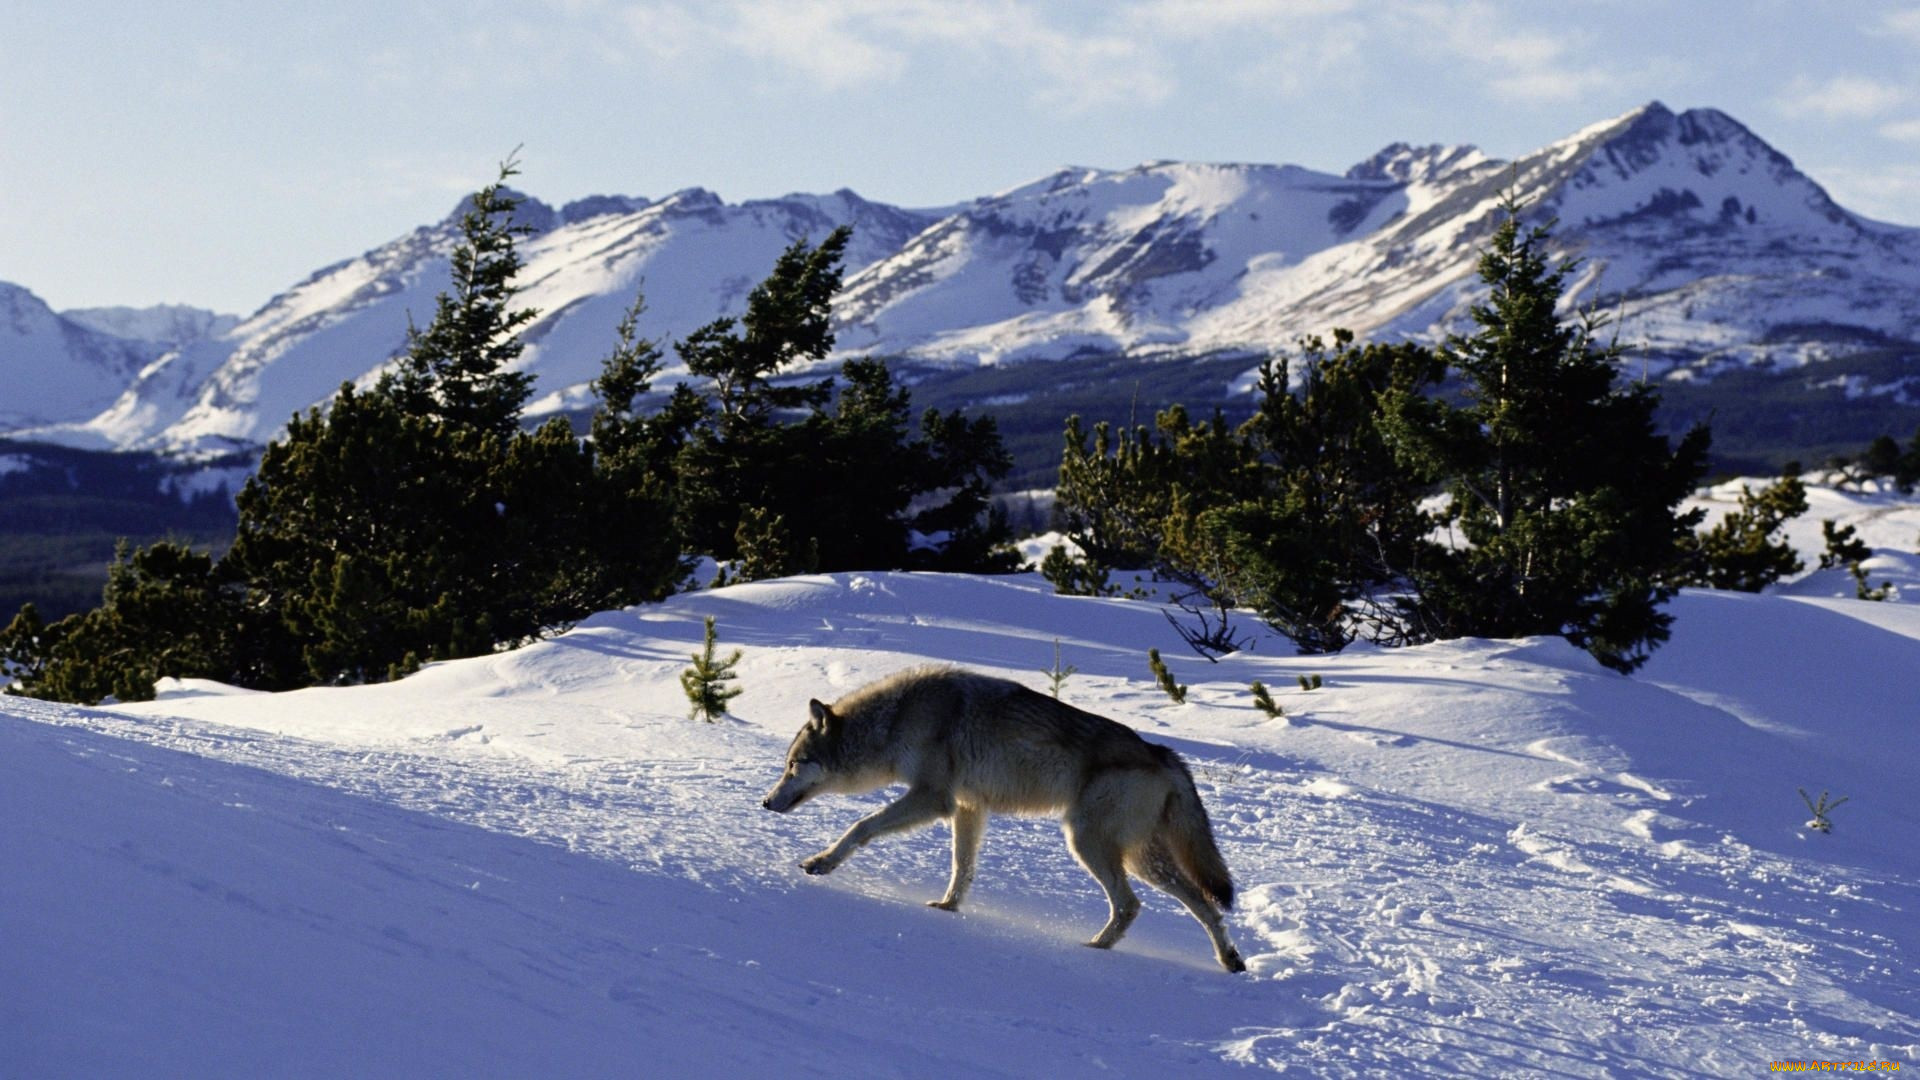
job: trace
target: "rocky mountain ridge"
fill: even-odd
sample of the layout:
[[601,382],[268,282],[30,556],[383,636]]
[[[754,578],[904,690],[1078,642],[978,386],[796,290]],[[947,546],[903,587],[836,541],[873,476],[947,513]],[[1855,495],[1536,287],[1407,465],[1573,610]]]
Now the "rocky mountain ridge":
[[[1707,108],[1675,113],[1656,101],[1509,162],[1463,147],[1394,145],[1338,175],[1295,166],[1158,162],[1120,171],[1073,167],[956,207],[917,211],[868,201],[849,191],[730,204],[698,187],[657,200],[604,195],[554,207],[527,200],[522,302],[540,310],[521,364],[537,378],[536,415],[581,408],[621,313],[643,287],[649,304],[641,332],[671,342],[716,317],[735,314],[783,246],[848,223],[856,229],[836,310],[841,353],[886,355],[934,371],[1097,356],[1167,361],[1243,356],[1248,366],[1338,325],[1367,338],[1437,339],[1464,326],[1479,289],[1474,265],[1510,191],[1533,217],[1556,220],[1555,241],[1581,262],[1568,303],[1605,312],[1646,376],[1687,381],[1734,369],[1792,368],[1920,341],[1920,229],[1876,223],[1844,210],[1787,159],[1730,116]],[[262,445],[297,411],[324,401],[343,382],[367,382],[404,347],[409,320],[425,320],[445,282],[457,215],[317,272],[236,325],[156,353],[125,352],[44,322],[0,342],[0,366],[17,361],[90,372],[90,392],[0,411],[4,424],[56,442],[198,455]],[[1865,392],[1906,393],[1904,384]]]

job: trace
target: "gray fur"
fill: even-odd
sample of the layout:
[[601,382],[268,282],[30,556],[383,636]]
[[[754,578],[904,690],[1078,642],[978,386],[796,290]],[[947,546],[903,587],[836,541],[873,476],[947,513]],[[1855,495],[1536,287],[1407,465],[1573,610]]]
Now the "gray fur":
[[899,799],[856,823],[835,844],[800,864],[810,874],[828,874],[856,850],[880,836],[946,819],[953,825],[953,872],[945,895],[931,906],[957,910],[973,880],[975,859],[988,812],[1059,815],[1070,849],[1108,895],[1110,920],[1088,945],[1107,949],[1120,939],[1140,909],[1128,873],[1173,894],[1206,929],[1220,964],[1232,972],[1246,967],[1225,934],[1221,912],[1232,906],[1233,886],[1190,773],[1174,750],[1147,742],[1127,726],[1070,706],[1013,682],[950,668],[922,668],[905,671],[852,692],[829,706],[812,700],[808,720],[789,747],[785,772],[762,805],[784,813],[819,793],[863,793],[900,782],[909,788]]

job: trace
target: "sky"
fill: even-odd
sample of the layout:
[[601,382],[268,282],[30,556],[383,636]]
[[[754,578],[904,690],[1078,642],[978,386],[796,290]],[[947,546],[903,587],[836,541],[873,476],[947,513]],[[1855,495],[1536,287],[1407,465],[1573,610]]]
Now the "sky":
[[555,205],[596,193],[656,197],[705,186],[729,201],[849,188],[878,201],[925,208],[992,194],[1066,165],[1120,168],[1160,159],[1284,163],[1340,173],[1391,142],[1474,144],[1497,158],[1515,157],[1650,101],[1725,110],[1789,157],[1847,208],[1880,220],[1920,226],[1920,7],[1876,0],[1114,0],[515,0],[352,0],[276,5],[205,0],[0,0],[0,280],[28,287],[56,308],[182,303],[245,315],[313,272],[442,218],[518,147],[521,189]]

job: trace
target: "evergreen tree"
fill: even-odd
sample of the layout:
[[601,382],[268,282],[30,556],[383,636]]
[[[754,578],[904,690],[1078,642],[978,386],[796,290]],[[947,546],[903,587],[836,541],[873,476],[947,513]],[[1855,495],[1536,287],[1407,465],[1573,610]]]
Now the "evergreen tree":
[[1798,573],[1805,566],[1789,544],[1779,535],[1788,520],[1807,512],[1806,490],[1795,469],[1789,469],[1780,479],[1757,493],[1743,484],[1738,508],[1698,536],[1694,564],[1687,583],[1754,593],[1790,574]]
[[1421,621],[1439,636],[1562,634],[1617,670],[1632,670],[1666,637],[1672,617],[1659,610],[1683,573],[1682,559],[1699,514],[1676,509],[1704,472],[1707,432],[1698,427],[1673,448],[1653,425],[1657,393],[1648,385],[1617,386],[1616,348],[1598,345],[1596,320],[1564,325],[1555,311],[1576,262],[1551,260],[1547,226],[1521,227],[1519,206],[1512,197],[1478,269],[1491,294],[1471,311],[1478,331],[1448,338],[1441,355],[1465,379],[1467,403],[1430,414],[1427,425],[1402,428],[1409,455],[1449,478],[1449,519],[1467,543],[1444,558],[1430,559],[1415,572]]
[[1832,519],[1821,521],[1824,547],[1819,563],[1820,570],[1860,563],[1872,556],[1872,549],[1858,538],[1856,529],[1852,525],[1842,526]]
[[1254,451],[1217,412],[1207,423],[1195,424],[1183,406],[1176,404],[1156,414],[1153,428],[1142,425],[1116,433],[1110,423],[1095,424],[1090,446],[1079,416],[1067,418],[1055,513],[1060,525],[1092,566],[1146,569],[1168,574],[1186,573],[1195,547],[1166,551],[1170,518],[1177,518],[1176,530],[1187,526],[1206,510],[1257,497],[1260,491]]
[[1417,421],[1429,407],[1427,395],[1440,380],[1443,366],[1432,351],[1416,344],[1353,346],[1350,333],[1336,330],[1331,353],[1317,337],[1304,343],[1301,390],[1290,392],[1287,363],[1262,367],[1260,408],[1244,429],[1263,467],[1260,494],[1204,514],[1197,531],[1203,547],[1221,552],[1221,584],[1238,605],[1253,608],[1306,652],[1335,651],[1359,634],[1387,644],[1413,639],[1409,607],[1391,595],[1429,556],[1432,518],[1420,505],[1435,477],[1432,470],[1397,456],[1392,436],[1395,426]]
[[512,217],[523,200],[504,186],[519,171],[512,157],[501,165],[497,180],[472,195],[460,224],[460,240],[450,254],[452,288],[437,297],[435,316],[425,331],[410,330],[408,350],[383,388],[411,415],[430,416],[446,423],[506,437],[517,430],[521,411],[531,393],[533,376],[510,369],[525,347],[518,333],[538,315],[534,309],[512,307],[517,290],[515,279],[522,266],[515,240],[534,231]]
[[268,659],[260,653],[272,635],[246,607],[240,590],[221,576],[211,556],[165,540],[130,552],[123,543],[117,552],[99,607],[46,625],[29,603],[0,634],[0,671],[14,683],[11,692],[38,698],[92,704],[110,698],[125,701],[151,700],[155,682],[164,676],[276,685]]
[[1084,557],[1075,558],[1063,544],[1056,544],[1042,560],[1040,570],[1043,578],[1053,584],[1058,595],[1105,596],[1116,594],[1117,590],[1110,582],[1110,570]]
[[661,366],[662,354],[656,342],[639,337],[637,324],[645,309],[644,297],[638,294],[617,328],[615,349],[603,360],[601,374],[591,385],[599,403],[591,419],[588,446],[592,457],[594,497],[589,501],[597,518],[579,537],[592,549],[582,555],[582,565],[592,567],[596,580],[590,587],[596,607],[619,606],[660,599],[680,586],[692,568],[682,553],[679,530],[674,527],[673,462],[690,433],[705,414],[705,406],[688,385],[678,385],[658,413],[644,414],[640,406]]
[[1048,677],[1052,697],[1056,700],[1060,699],[1062,688],[1066,682],[1079,669],[1072,665],[1062,665],[1060,639],[1056,637],[1053,643],[1054,658],[1052,667],[1041,672]]
[[478,458],[496,449],[493,436],[445,428],[427,417],[408,414],[390,396],[343,387],[326,410],[315,409],[290,421],[284,437],[269,446],[237,499],[241,520],[226,563],[251,584],[254,602],[290,632],[309,680],[323,682],[376,681],[411,654],[415,661],[487,651],[493,643],[491,622],[466,615],[489,584],[481,567],[484,538],[496,519]]
[[608,590],[594,543],[600,535],[592,456],[561,422],[529,434],[518,429],[530,377],[506,369],[523,347],[518,335],[534,314],[511,306],[519,262],[514,240],[528,231],[510,220],[518,200],[502,188],[515,169],[508,161],[496,182],[474,195],[454,251],[452,290],[440,295],[433,324],[412,334],[408,354],[369,391],[343,386],[329,406],[290,420],[285,436],[269,447],[239,496],[240,526],[226,563],[251,586],[251,602],[289,633],[308,679],[321,682],[375,681],[405,672],[425,661],[473,655],[529,639],[597,608]]
[[1841,526],[1831,519],[1822,521],[1824,550],[1819,563],[1821,569],[1845,566],[1856,584],[1856,597],[1863,600],[1886,601],[1892,596],[1892,585],[1886,581],[1876,587],[1870,584],[1864,563],[1872,556],[1872,549],[1858,538],[1855,528],[1851,525]]
[[716,656],[716,618],[708,615],[704,620],[704,639],[702,651],[692,654],[692,665],[681,674],[682,687],[692,706],[690,719],[703,719],[712,723],[725,715],[727,703],[743,691],[739,688],[726,685],[738,678],[733,669],[743,654],[736,648],[724,661]]
[[1175,704],[1184,704],[1188,686],[1178,683],[1163,661],[1157,649],[1149,649],[1149,665],[1157,685]]
[[[1250,607],[1307,652],[1335,651],[1359,632],[1384,641],[1406,640],[1407,632],[1394,622],[1403,610],[1377,594],[1406,578],[1426,548],[1430,521],[1419,505],[1433,474],[1399,458],[1387,421],[1418,417],[1442,367],[1431,351],[1415,345],[1353,347],[1351,334],[1336,330],[1331,352],[1318,338],[1305,341],[1299,392],[1290,387],[1291,366],[1286,361],[1262,366],[1260,408],[1248,422],[1231,430],[1220,416],[1196,425],[1178,405],[1158,414],[1153,432],[1141,427],[1115,437],[1109,425],[1096,426],[1091,449],[1077,418],[1068,421],[1057,504],[1062,527],[1088,554],[1089,566],[1128,562],[1188,587],[1183,606],[1196,597],[1211,608],[1188,607],[1201,621],[1200,630],[1179,629],[1204,652],[1220,651],[1232,641],[1226,623],[1229,607]],[[1056,588],[1087,575],[1062,558],[1050,560]]]
[[1259,680],[1253,680],[1250,687],[1255,707],[1270,719],[1279,719],[1284,717],[1284,709],[1274,701],[1268,688]]
[[842,227],[813,249],[798,241],[782,253],[769,277],[750,294],[745,315],[705,325],[676,346],[691,373],[711,381],[707,400],[685,406],[686,432],[673,456],[675,514],[686,548],[740,561],[737,572],[748,576],[818,570],[918,568],[986,571],[1014,567],[1005,522],[990,511],[989,486],[1012,467],[992,421],[927,410],[916,438],[909,431],[909,397],[879,360],[852,359],[842,365],[839,380],[775,381],[785,367],[822,360],[832,348],[830,297],[840,286],[840,264],[850,233]]

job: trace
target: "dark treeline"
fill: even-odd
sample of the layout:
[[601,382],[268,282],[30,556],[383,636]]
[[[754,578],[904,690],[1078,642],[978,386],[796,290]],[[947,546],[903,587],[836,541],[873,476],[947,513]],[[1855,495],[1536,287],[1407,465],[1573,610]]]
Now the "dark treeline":
[[775,384],[782,369],[823,359],[831,348],[829,297],[839,288],[846,229],[812,247],[796,241],[750,296],[744,316],[705,325],[674,347],[704,389],[681,383],[655,412],[638,411],[663,363],[660,346],[639,336],[645,304],[637,297],[593,386],[599,401],[584,440],[559,418],[529,432],[520,425],[532,377],[512,369],[535,311],[514,305],[519,260],[510,163],[472,199],[451,257],[452,282],[426,328],[412,331],[406,353],[369,389],[344,386],[327,406],[293,418],[239,494],[236,536],[220,558],[172,540],[118,552],[98,607],[47,623],[29,603],[0,634],[0,679],[21,694],[77,702],[148,699],[159,677],[201,677],[264,690],[395,678],[429,661],[482,654],[563,628],[593,611],[659,599],[687,585],[690,550],[726,561],[733,582],[807,571],[911,568],[988,571],[1012,568],[1006,524],[990,511],[989,488],[1010,466],[992,421],[927,409],[913,428],[908,396],[877,361],[849,360],[835,378]]

